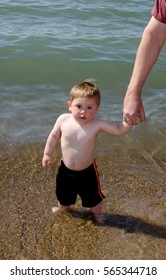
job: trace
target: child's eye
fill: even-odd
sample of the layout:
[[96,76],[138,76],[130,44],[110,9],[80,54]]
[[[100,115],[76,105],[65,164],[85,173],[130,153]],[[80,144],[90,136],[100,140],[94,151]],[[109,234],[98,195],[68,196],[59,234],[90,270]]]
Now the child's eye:
[[93,108],[90,106],[88,106],[88,109],[91,110]]
[[81,109],[81,105],[80,106],[79,104],[75,106],[79,109]]

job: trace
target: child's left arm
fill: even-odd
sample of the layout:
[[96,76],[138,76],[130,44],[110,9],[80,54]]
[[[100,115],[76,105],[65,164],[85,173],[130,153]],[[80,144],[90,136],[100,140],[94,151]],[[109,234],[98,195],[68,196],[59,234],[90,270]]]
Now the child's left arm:
[[126,134],[131,130],[132,126],[132,125],[127,124],[127,123],[123,121],[117,125],[118,127],[119,134],[117,135],[121,136]]
[[101,121],[101,131],[105,132],[112,135],[118,136],[122,136],[126,134],[131,130],[132,126],[133,125],[128,125],[126,122],[122,121],[121,123],[117,124],[111,122],[105,121]]

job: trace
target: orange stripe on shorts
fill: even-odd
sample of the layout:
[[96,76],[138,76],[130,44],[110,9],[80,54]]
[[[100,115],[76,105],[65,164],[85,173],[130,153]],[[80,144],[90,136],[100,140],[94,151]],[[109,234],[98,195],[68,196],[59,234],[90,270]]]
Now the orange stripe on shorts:
[[95,163],[93,163],[96,175],[98,184],[98,191],[99,195],[103,200],[104,197],[101,191],[100,182],[99,174],[98,171],[96,161],[93,162]]

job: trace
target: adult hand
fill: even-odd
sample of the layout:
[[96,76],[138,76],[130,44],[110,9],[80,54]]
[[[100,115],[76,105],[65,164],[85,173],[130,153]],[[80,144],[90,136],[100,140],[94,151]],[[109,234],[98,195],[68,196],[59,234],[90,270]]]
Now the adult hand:
[[125,98],[124,99],[123,119],[124,121],[130,125],[136,125],[142,122],[146,121],[146,119],[143,104],[141,98],[141,96],[137,96],[131,95],[126,94]]

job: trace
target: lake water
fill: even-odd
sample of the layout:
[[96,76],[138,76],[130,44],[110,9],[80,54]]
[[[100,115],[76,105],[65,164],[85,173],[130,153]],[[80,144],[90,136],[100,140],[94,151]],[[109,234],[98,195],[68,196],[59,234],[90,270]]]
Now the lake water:
[[135,127],[130,133],[121,139],[104,135],[99,136],[96,154],[102,185],[102,190],[106,197],[103,203],[103,211],[107,218],[106,226],[95,225],[86,212],[82,211],[79,198],[72,215],[63,215],[59,217],[53,217],[50,210],[52,205],[56,204],[56,199],[54,195],[54,180],[56,168],[60,157],[60,149],[55,156],[54,165],[50,171],[43,171],[41,165],[42,153],[46,139],[58,115],[69,110],[66,106],[71,86],[88,78],[94,78],[101,91],[102,97],[101,110],[98,117],[120,121],[122,118],[123,99],[130,78],[137,48],[144,28],[150,18],[150,14],[154,1],[131,0],[77,1],[46,1],[42,0],[34,1],[5,0],[0,2],[0,121],[0,176],[1,198],[0,209],[2,216],[0,233],[1,259],[161,259],[165,259],[166,255],[165,247],[166,231],[166,153],[166,81],[165,77],[166,67],[166,52],[164,47],[157,62],[145,84],[142,95],[148,122]]

